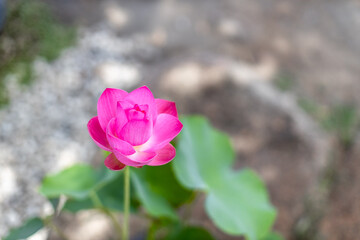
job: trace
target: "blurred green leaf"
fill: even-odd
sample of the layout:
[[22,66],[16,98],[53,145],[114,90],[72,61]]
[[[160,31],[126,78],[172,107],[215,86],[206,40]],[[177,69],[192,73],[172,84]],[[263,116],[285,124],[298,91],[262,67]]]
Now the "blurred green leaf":
[[266,234],[271,229],[275,216],[275,209],[269,204],[268,199],[264,185],[259,177],[252,170],[243,170],[236,173],[230,172],[219,179],[218,186],[213,186],[206,200],[206,211],[213,220],[215,224],[225,232],[231,234],[244,234],[250,239],[258,239]]
[[65,204],[63,208],[63,210],[68,211],[74,213],[79,212],[77,211],[92,209],[96,208],[91,199],[89,198],[91,197],[88,197],[84,199],[68,199]]
[[168,201],[162,196],[156,193],[152,190],[151,183],[147,181],[144,172],[140,171],[143,169],[139,169],[131,168],[131,179],[135,189],[139,200],[149,214],[155,217],[161,218],[162,217],[168,218],[174,220],[178,219],[176,213]]
[[54,211],[56,211],[58,207],[59,201],[60,203],[60,198],[48,198],[49,201]]
[[138,197],[140,201],[144,206],[147,212],[154,217],[162,217],[169,218],[173,220],[177,220],[177,216],[172,206],[177,206],[186,201],[192,196],[192,192],[183,188],[176,179],[170,164],[155,167],[145,166],[141,168],[132,168],[131,170],[132,180]]
[[26,239],[44,227],[43,221],[40,218],[36,217],[31,219],[30,219],[23,225],[17,228],[11,230],[8,236],[3,239],[5,240],[15,240]]
[[178,138],[177,155],[173,163],[173,167],[178,178],[182,184],[190,189],[198,189],[207,192],[206,206],[206,210],[209,216],[220,229],[229,234],[236,235],[245,235],[248,239],[255,240],[265,236],[270,230],[275,219],[276,211],[269,202],[265,186],[259,177],[252,170],[243,170],[239,172],[234,172],[231,167],[234,161],[234,152],[232,148],[228,137],[224,134],[212,128],[205,118],[194,116],[181,119],[184,127]]
[[184,127],[178,138],[177,149],[177,154],[173,162],[173,166],[176,176],[183,185],[190,189],[196,189],[209,190],[212,183],[216,184],[218,177],[222,177],[224,173],[229,170],[233,162],[235,155],[228,137],[224,134],[212,128],[206,120],[201,117],[193,116],[191,117],[182,118],[182,120]]
[[[124,178],[122,177],[121,177],[123,172],[121,171],[114,171],[110,170],[103,164],[101,164],[100,168],[96,169],[95,169],[97,177],[97,182],[96,187],[95,185],[96,190],[101,188],[110,183],[115,181],[116,183],[115,179]],[[118,187],[119,186],[124,184],[120,183],[117,182]],[[117,181],[119,181],[118,179]]]
[[40,192],[44,195],[49,198],[54,198],[58,197],[62,194],[77,199],[84,199],[89,196],[89,193],[96,188],[100,188],[115,178],[118,174],[118,172],[111,171],[103,167],[97,171],[89,165],[81,164],[77,164],[54,175],[49,176],[45,177],[40,188]]
[[260,239],[263,240],[284,240],[284,239],[280,234],[276,233],[270,233],[270,234],[266,236],[267,237]]
[[[84,198],[73,197],[73,194],[67,196],[71,197],[67,200],[63,209],[72,212],[77,212],[81,210],[91,209],[96,208],[91,197],[91,191],[95,191],[101,202],[102,206],[110,210],[123,211],[123,176],[122,172],[116,172],[108,170],[104,165],[98,170],[93,169],[92,174],[94,174],[98,180],[94,187],[87,190],[86,197]],[[134,211],[137,207],[137,205],[134,197],[131,197],[131,210]],[[58,203],[58,199],[50,199],[55,205],[55,209]]]
[[87,165],[75,165],[54,175],[45,177],[41,186],[40,191],[43,194],[48,197],[57,197],[63,194],[75,198],[81,199],[86,198],[91,190],[94,188],[97,183],[97,177],[95,171],[91,166]]
[[153,167],[151,166],[145,166],[140,169],[133,169],[132,171],[142,175],[144,179],[149,185],[150,189],[155,193],[165,198],[171,205],[178,206],[183,203],[187,201],[192,195],[192,191],[185,189],[178,181],[175,176],[170,161],[170,163],[160,166]]
[[[105,186],[97,191],[97,194],[99,197],[103,206],[111,210],[122,211],[123,211],[123,206],[124,206],[123,202],[124,198],[124,176],[122,171],[118,172],[120,173],[118,177],[114,179]],[[134,194],[130,195],[130,205],[131,211],[135,211],[138,206]],[[135,190],[132,183],[130,186],[130,192],[134,193]]]
[[188,226],[188,227],[181,228],[181,229],[172,233],[171,234],[170,236],[166,237],[166,240],[183,240],[187,239],[191,240],[194,239],[201,240],[215,240],[215,239],[206,229],[199,227],[192,226]]

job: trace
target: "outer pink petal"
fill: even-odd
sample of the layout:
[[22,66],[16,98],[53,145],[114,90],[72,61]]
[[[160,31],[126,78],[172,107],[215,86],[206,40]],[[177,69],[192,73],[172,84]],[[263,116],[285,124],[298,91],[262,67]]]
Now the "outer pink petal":
[[171,115],[167,114],[159,114],[158,117],[154,127],[152,136],[150,138],[146,143],[141,146],[140,151],[146,151],[150,150],[152,151],[156,151],[162,148],[167,145],[170,141],[178,135],[182,129],[183,126],[179,119]]
[[89,133],[91,137],[98,146],[103,149],[107,151],[111,151],[111,148],[107,139],[105,133],[101,127],[97,116],[89,120],[88,124],[87,125]]
[[163,99],[155,99],[156,104],[157,108],[157,114],[166,113],[172,115],[176,117],[178,117],[178,115],[175,102],[168,101]]
[[148,116],[155,122],[156,116],[157,116],[157,112],[155,100],[152,93],[148,87],[144,86],[130,92],[126,97],[125,100],[132,102],[134,104],[143,105],[147,104],[149,108],[148,112]]
[[147,163],[151,161],[156,155],[156,153],[154,152],[141,152],[137,151],[136,153],[129,156],[127,157],[130,159],[137,162],[142,162],[142,163],[146,162]]
[[169,162],[175,157],[176,153],[176,151],[174,147],[169,143],[164,147],[158,151],[156,156],[154,157],[152,161],[146,165],[155,166],[163,165]]
[[130,121],[121,129],[119,137],[123,139],[125,141],[129,143],[134,146],[137,146],[142,144],[146,142],[150,137],[152,133],[153,128],[152,125],[152,121],[144,119],[145,120],[132,120]]
[[111,153],[105,160],[104,162],[105,166],[111,170],[117,171],[122,169],[127,165],[125,165],[119,161],[113,153]]
[[121,154],[128,155],[134,154],[136,152],[132,145],[125,141],[116,137],[115,133],[117,129],[116,128],[117,124],[116,126],[117,119],[113,118],[108,124],[106,136],[109,143],[112,149],[117,151],[121,153]]
[[117,102],[123,100],[128,94],[127,92],[120,89],[117,89],[107,88],[101,95],[98,101],[97,106],[97,110],[100,124],[103,130],[105,131],[109,121],[114,117],[116,116]]
[[137,152],[132,155],[128,156],[126,156],[115,150],[114,149],[114,153],[117,159],[126,165],[137,167],[145,165],[148,163],[155,157],[156,153]]

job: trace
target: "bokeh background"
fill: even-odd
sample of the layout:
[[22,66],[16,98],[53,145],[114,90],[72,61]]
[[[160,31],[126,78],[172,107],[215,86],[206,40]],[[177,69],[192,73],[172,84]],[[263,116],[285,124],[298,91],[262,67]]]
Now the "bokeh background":
[[[0,237],[5,235],[11,227],[17,226],[30,216],[47,213],[50,208],[36,190],[45,174],[56,172],[76,162],[89,162],[101,165],[102,156],[89,137],[86,128],[87,121],[96,114],[96,101],[106,86],[129,90],[141,85],[147,84],[157,96],[176,101],[180,114],[202,114],[208,117],[214,126],[229,134],[237,154],[236,168],[251,167],[259,173],[268,186],[271,200],[279,211],[275,227],[287,239],[333,239],[352,240],[360,238],[360,137],[359,133],[360,87],[360,1],[355,0],[82,0],[0,0]],[[59,221],[74,239],[107,239],[112,224],[92,211],[75,215],[64,214]],[[239,239],[221,234],[214,228],[201,207],[192,213],[192,221],[205,225],[220,239]],[[133,222],[133,236],[145,230],[147,222],[134,216]],[[43,230],[35,239],[56,239],[55,235]]]

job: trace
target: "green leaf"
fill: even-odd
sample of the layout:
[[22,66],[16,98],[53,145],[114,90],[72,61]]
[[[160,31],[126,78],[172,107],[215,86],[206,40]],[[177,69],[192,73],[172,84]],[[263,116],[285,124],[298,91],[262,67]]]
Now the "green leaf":
[[43,221],[39,218],[38,217],[30,219],[25,223],[25,224],[17,228],[11,230],[9,234],[4,240],[15,240],[26,239],[35,233],[39,230],[44,227]]
[[60,198],[48,198],[49,201],[54,211],[56,211],[58,207],[59,201],[60,203]]
[[89,196],[88,198],[82,199],[68,199],[65,204],[63,210],[68,211],[74,213],[79,212],[77,211],[92,209],[96,208]]
[[[110,210],[119,211],[123,211],[123,189],[124,177],[122,172],[119,172],[118,176],[110,182],[108,182],[101,188],[95,191],[99,198],[103,207],[104,207]],[[84,199],[69,199],[64,206],[64,210],[72,212],[77,212],[81,210],[91,209],[96,208],[90,196]],[[132,194],[131,197],[130,206],[132,211],[135,211],[138,206],[136,203],[135,198]]]
[[170,204],[174,206],[178,206],[187,201],[191,197],[193,193],[182,186],[175,177],[172,167],[170,163],[160,166],[152,167],[154,166],[145,166],[140,169],[136,169],[132,170],[138,174],[141,174],[144,179],[149,185],[150,189],[155,193],[165,198]]
[[155,217],[161,218],[162,217],[168,218],[173,220],[177,220],[178,218],[174,210],[166,199],[160,195],[154,192],[151,188],[151,184],[147,180],[144,173],[141,172],[142,169],[138,169],[132,168],[131,171],[131,179],[137,194],[139,200],[149,214]]
[[88,197],[90,192],[94,189],[100,188],[116,177],[118,173],[107,169],[104,167],[100,168],[98,171],[89,165],[81,164],[77,164],[54,175],[45,177],[40,188],[40,192],[44,195],[49,198],[54,198],[58,197],[63,194],[69,197],[77,199],[84,199]]
[[265,238],[260,239],[263,240],[284,240],[284,239],[280,234],[276,233],[272,233],[268,234]]
[[81,199],[85,198],[88,194],[94,187],[97,181],[96,176],[94,169],[90,166],[86,165],[75,165],[60,172],[60,173],[50,176],[45,177],[41,186],[40,191],[43,194],[48,197],[57,197],[63,194],[72,197]]
[[188,226],[190,227],[185,227],[183,228],[179,231],[174,234],[172,234],[165,239],[169,240],[183,240],[187,239],[210,240],[215,240],[215,238],[205,229],[200,227]]
[[172,170],[171,163],[168,164],[154,167],[150,166],[145,166],[141,168],[132,168],[131,170],[132,180],[139,200],[143,205],[148,213],[153,216],[158,218],[163,217],[168,218],[176,221],[178,218],[173,208],[176,207],[185,202],[192,196],[192,192],[182,187],[176,179]]
[[123,172],[121,171],[114,171],[110,170],[103,164],[102,164],[99,169],[95,169],[97,177],[97,183],[95,187],[97,189],[99,189],[111,182],[113,182],[115,179],[120,177],[120,174],[121,176]]
[[269,202],[265,186],[259,177],[253,172],[249,170],[244,170],[236,172],[231,169],[234,159],[234,152],[232,148],[228,137],[224,134],[212,128],[205,118],[197,117],[192,117],[182,118],[182,122],[184,127],[178,138],[177,149],[177,155],[173,162],[173,166],[176,175],[182,184],[190,189],[195,189],[207,192],[206,207],[207,213],[217,226],[226,233],[233,235],[245,235],[248,239],[255,240],[259,239],[267,235],[271,228],[275,218],[276,212]]
[[[113,180],[108,184],[99,190],[97,193],[104,207],[105,207],[111,210],[122,211],[123,211],[124,203],[123,204],[124,196],[124,176],[123,171],[118,172],[120,173],[118,177]],[[135,197],[133,193],[131,196],[130,194],[130,205],[131,211],[135,211],[138,206],[138,205]],[[132,183],[130,186],[130,192],[134,193],[134,188]]]
[[212,190],[210,191],[206,200],[206,210],[217,226],[221,228],[226,233],[235,235],[244,234],[250,239],[258,239],[266,234],[271,228],[275,216],[275,212],[268,202],[268,200],[264,186],[260,178],[251,170],[243,170],[236,173],[230,172],[220,180],[219,178],[218,186],[213,186]]
[[178,138],[177,149],[177,155],[174,161],[173,165],[176,176],[183,185],[190,189],[201,189],[206,190],[210,188],[209,184],[218,181],[213,177],[222,177],[219,173],[227,171],[231,166],[235,155],[228,138],[226,135],[212,128],[204,118],[200,117],[188,117],[182,119],[184,127]]

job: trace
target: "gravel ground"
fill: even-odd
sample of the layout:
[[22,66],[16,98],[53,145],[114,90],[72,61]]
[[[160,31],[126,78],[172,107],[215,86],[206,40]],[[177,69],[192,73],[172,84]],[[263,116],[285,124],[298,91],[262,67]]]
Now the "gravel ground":
[[139,81],[139,65],[128,57],[140,48],[144,48],[140,39],[122,39],[117,37],[104,26],[81,32],[77,46],[65,51],[59,59],[52,63],[48,63],[39,58],[33,65],[36,75],[36,81],[28,88],[21,89],[14,82],[16,76],[9,76],[7,80],[11,96],[11,103],[7,108],[0,111],[0,210],[1,214],[0,223],[0,237],[4,235],[10,227],[18,226],[25,219],[31,216],[47,213],[50,209],[43,197],[38,193],[37,189],[43,176],[48,173],[55,172],[75,162],[90,162],[97,150],[88,135],[86,125],[88,120],[96,114],[96,107],[97,99],[105,87],[116,87],[126,89],[133,87]]

